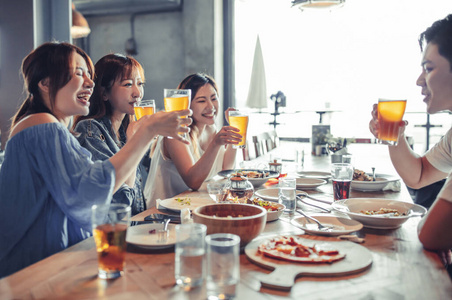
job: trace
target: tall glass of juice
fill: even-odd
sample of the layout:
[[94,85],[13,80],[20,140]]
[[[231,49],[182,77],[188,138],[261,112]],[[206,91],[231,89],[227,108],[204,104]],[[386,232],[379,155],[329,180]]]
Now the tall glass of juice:
[[104,205],[92,205],[92,218],[93,234],[96,245],[96,248],[98,256],[98,277],[102,279],[113,279],[119,277],[123,274],[126,249],[126,235],[130,217],[130,206],[123,204],[108,203]]
[[242,135],[242,141],[235,145],[233,145],[233,148],[237,149],[238,148],[245,148],[246,146],[246,137],[249,118],[248,114],[240,111],[235,110],[237,111],[229,111],[229,123],[230,125],[239,129],[239,134]]
[[151,99],[152,100],[142,100],[135,103],[134,106],[135,115],[137,122],[142,116],[147,115],[151,115],[155,113],[155,100]]
[[378,117],[379,125],[378,142],[382,144],[393,145],[397,145],[398,141],[399,129],[399,124],[403,117],[405,111],[406,105],[406,100],[399,100],[379,99],[378,104]]
[[[164,89],[164,106],[166,112],[177,111],[188,109],[190,107],[191,93],[191,89]],[[179,133],[182,137],[186,138],[186,133]],[[184,118],[186,117],[181,117]]]

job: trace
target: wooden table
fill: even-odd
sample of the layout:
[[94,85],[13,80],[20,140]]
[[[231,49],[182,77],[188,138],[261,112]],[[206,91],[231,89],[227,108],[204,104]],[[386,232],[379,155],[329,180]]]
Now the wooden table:
[[[256,279],[255,274],[271,272],[250,262],[245,254],[241,254],[240,263],[241,278],[237,290],[237,299],[373,299],[450,299],[452,292],[452,283],[446,271],[435,253],[424,250],[417,237],[416,228],[419,218],[411,218],[400,228],[393,230],[362,229],[357,235],[366,239],[363,246],[371,251],[373,260],[372,266],[364,272],[352,275],[336,277],[299,277],[289,292],[261,287],[260,282]],[[103,299],[107,298],[122,299],[205,299],[205,287],[186,292],[175,286],[174,271],[174,249],[156,251],[139,249],[129,245],[126,257],[126,268],[125,275],[119,279],[106,281],[97,278],[97,258],[93,239],[91,238],[0,280],[0,299],[62,298],[69,299]],[[302,230],[290,224],[285,217],[277,221],[268,223],[262,236],[286,233],[303,234]],[[400,192],[365,193],[369,197],[381,197],[411,201],[405,189]],[[193,197],[208,197],[204,188],[197,192],[185,192],[180,196],[189,195]],[[158,211],[153,208],[134,217],[133,220],[142,220],[147,214]],[[353,198],[360,195],[352,191]],[[326,193],[329,187],[324,186]]]

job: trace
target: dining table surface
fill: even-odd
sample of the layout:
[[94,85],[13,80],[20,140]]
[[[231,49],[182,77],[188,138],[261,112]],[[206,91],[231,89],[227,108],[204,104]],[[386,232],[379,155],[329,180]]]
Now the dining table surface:
[[[240,279],[236,291],[236,299],[452,299],[452,282],[436,252],[424,250],[417,236],[417,226],[421,218],[412,217],[400,227],[393,229],[375,229],[366,227],[352,234],[365,240],[358,246],[366,248],[370,252],[372,261],[369,267],[349,274],[332,274],[325,276],[299,273],[289,289],[261,284],[260,278],[274,271],[254,263],[243,250],[240,255]],[[175,259],[174,246],[163,249],[150,249],[128,244],[126,256],[126,265],[123,277],[107,280],[97,278],[97,255],[93,238],[91,237],[67,249],[42,260],[0,280],[0,299],[51,299],[55,298],[74,299],[207,299],[205,284],[189,291],[177,286],[174,277]],[[311,156],[309,144],[294,143],[278,147],[263,157],[250,162],[236,162],[242,167],[256,167],[274,159],[282,160],[283,168],[282,173],[287,172],[288,176],[295,176],[304,171],[329,171],[330,156]],[[377,173],[387,174],[397,176],[391,164],[386,146],[371,144],[350,144],[349,148],[355,168],[369,171],[371,167],[377,167]],[[295,235],[335,243],[339,238],[308,235],[300,228],[292,224],[290,215],[283,214],[278,220],[267,223],[262,234],[256,238],[263,239],[283,235]],[[400,185],[392,190],[365,192],[351,189],[350,198],[379,198],[413,202],[403,182],[399,181]],[[329,182],[313,190],[305,191],[332,202],[332,184]],[[178,197],[210,199],[205,184],[197,191],[188,191],[181,193]],[[161,206],[151,208],[133,217],[133,221],[140,221],[152,213],[174,213]],[[304,163],[296,159],[296,153],[302,153],[304,149]],[[307,213],[319,212],[313,207],[303,207]],[[278,187],[267,183],[255,190]],[[329,207],[327,203],[319,202],[320,206]],[[225,180],[217,177],[211,180]]]

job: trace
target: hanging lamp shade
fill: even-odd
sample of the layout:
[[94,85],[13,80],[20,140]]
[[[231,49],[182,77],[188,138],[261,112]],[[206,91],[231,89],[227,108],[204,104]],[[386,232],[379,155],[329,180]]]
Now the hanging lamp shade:
[[71,35],[73,39],[85,37],[89,35],[91,31],[88,23],[84,16],[78,11],[75,9],[75,5],[73,3],[72,6],[72,20]]
[[331,9],[341,7],[345,4],[345,0],[293,0],[292,3],[292,7],[297,7],[301,10],[310,9]]

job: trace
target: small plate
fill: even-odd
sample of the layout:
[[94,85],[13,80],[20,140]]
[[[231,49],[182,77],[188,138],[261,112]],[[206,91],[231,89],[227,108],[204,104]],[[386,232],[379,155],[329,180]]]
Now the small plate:
[[126,238],[126,242],[134,245],[141,248],[154,250],[159,249],[163,249],[171,247],[176,243],[176,239],[175,226],[177,226],[173,224],[169,224],[168,227],[169,234],[166,243],[158,243],[158,233],[150,233],[150,231],[163,229],[163,224],[155,223],[145,224],[140,225],[132,226],[128,228]]
[[312,178],[297,178],[296,181],[296,185],[297,189],[307,190],[311,189],[315,189],[318,187],[327,183],[327,181],[322,179]]
[[262,189],[255,191],[254,195],[268,201],[274,201],[278,202],[279,198],[279,188],[269,188],[267,189]]
[[[364,227],[379,229],[392,229],[400,227],[404,223],[411,217],[422,216],[427,212],[425,208],[419,205],[407,202],[386,199],[368,198],[348,198],[350,199],[335,201],[332,206],[336,210],[345,213],[351,218],[362,223]],[[401,213],[407,212],[407,215],[399,216],[393,216],[389,214],[383,215],[367,215],[361,212],[366,211],[378,210],[382,208],[396,209]]]
[[226,178],[230,175],[237,172],[242,171],[250,171],[262,173],[263,172],[268,173],[268,176],[263,178],[248,178],[247,176],[248,181],[252,183],[254,187],[255,188],[259,187],[263,184],[267,182],[269,178],[275,178],[279,176],[279,173],[274,171],[267,170],[261,171],[263,170],[251,169],[232,169],[230,170],[223,170],[219,172],[218,171],[218,175]]
[[209,204],[214,204],[215,202],[210,198],[206,198],[186,197],[177,197],[173,198],[170,198],[160,201],[159,205],[164,207],[165,208],[170,210],[179,212],[183,209],[186,208],[190,208],[188,209],[193,210],[198,207]]
[[327,236],[337,236],[354,232],[359,230],[363,228],[363,225],[359,222],[354,220],[322,214],[323,215],[314,214],[310,215],[315,218],[325,225],[331,225],[334,227],[329,231],[322,231],[318,230],[317,224],[313,221],[309,220],[304,217],[298,217],[291,220],[292,224],[302,229],[306,232],[311,234]]
[[[351,184],[351,188],[355,190],[367,192],[365,191],[379,191],[383,189],[388,183],[393,182],[399,180],[399,179],[395,177],[390,175],[380,174],[376,174],[376,181],[362,181],[352,180]],[[370,176],[372,175],[370,174],[366,174]]]
[[331,174],[329,172],[313,171],[300,171],[302,172],[298,172],[298,175],[305,178],[313,178],[327,180],[331,178]]

